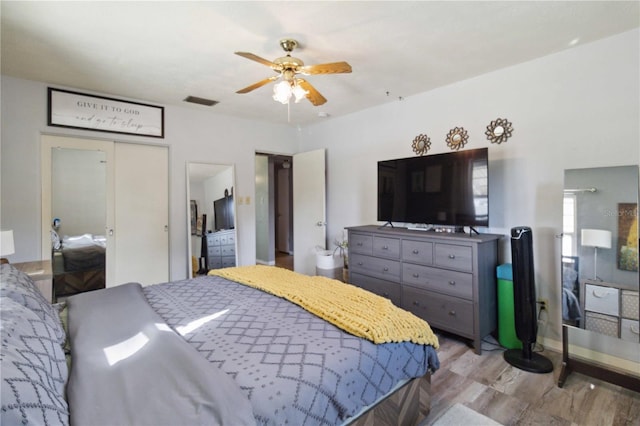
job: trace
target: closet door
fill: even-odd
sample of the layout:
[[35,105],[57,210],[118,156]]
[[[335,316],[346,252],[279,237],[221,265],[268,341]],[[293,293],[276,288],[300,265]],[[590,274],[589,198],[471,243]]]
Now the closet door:
[[115,227],[113,231],[115,238],[114,286],[129,282],[137,282],[146,285],[169,281],[168,215],[168,186],[169,182],[168,171],[168,147],[118,143],[115,146]]

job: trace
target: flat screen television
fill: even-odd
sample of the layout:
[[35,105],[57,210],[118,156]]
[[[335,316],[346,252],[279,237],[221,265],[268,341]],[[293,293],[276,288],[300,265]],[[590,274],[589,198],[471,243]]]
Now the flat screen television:
[[382,161],[378,162],[378,187],[377,220],[389,223],[398,222],[410,224],[445,225],[460,228],[466,226],[473,227],[488,226],[489,221],[488,198],[489,189],[488,174],[488,147],[470,150]]
[[214,225],[216,230],[234,229],[234,210],[233,195],[214,200]]

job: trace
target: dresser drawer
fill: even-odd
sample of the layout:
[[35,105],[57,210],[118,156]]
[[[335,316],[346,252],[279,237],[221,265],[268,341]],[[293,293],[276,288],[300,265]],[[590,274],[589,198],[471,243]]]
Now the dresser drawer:
[[220,236],[220,244],[223,245],[235,245],[235,238],[234,234],[230,233],[228,234],[224,234]]
[[220,246],[209,246],[207,249],[208,256],[211,257],[221,256],[222,253],[221,248]]
[[425,265],[433,265],[433,243],[429,242],[408,240],[403,240],[402,245],[402,260],[408,262],[417,263]]
[[402,293],[402,297],[404,308],[427,321],[433,327],[453,332],[462,336],[470,337],[473,336],[473,317],[474,307],[472,302],[465,300],[432,292],[425,291],[406,286],[403,286]]
[[400,259],[400,239],[396,238],[391,238],[374,236],[373,243],[373,255],[395,259]]
[[224,256],[234,256],[235,254],[235,245],[223,245],[220,247],[221,255]]
[[636,291],[622,290],[621,299],[621,317],[635,320],[639,320],[640,310],[639,297],[639,293]]
[[450,244],[436,243],[435,246],[435,265],[464,271],[472,272],[473,268],[472,263],[472,248],[467,246],[462,246]]
[[588,330],[615,337],[619,337],[619,322],[618,317],[591,312],[585,312],[585,329]]
[[621,321],[621,330],[620,337],[624,340],[633,342],[640,343],[640,321],[636,320],[632,320],[623,318]]
[[454,272],[426,266],[403,263],[402,276],[402,283],[428,290],[435,291],[458,297],[462,297],[471,300],[473,296],[473,278],[471,274],[460,272]]
[[235,256],[223,256],[221,260],[223,268],[236,266],[236,261]]
[[221,238],[219,234],[215,233],[209,233],[211,234],[207,234],[207,243],[209,246],[216,245],[220,245],[221,243]]
[[349,233],[349,253],[360,253],[370,255],[373,253],[373,236],[367,234]]
[[218,257],[208,259],[208,269],[218,269],[222,267],[222,258],[218,256]]
[[392,282],[351,272],[351,280],[352,284],[362,288],[380,296],[390,299],[393,304],[399,307],[401,306],[401,286],[396,282]]
[[620,311],[619,306],[619,289],[610,287],[586,284],[585,289],[585,310],[614,316],[618,316]]
[[379,278],[396,281],[400,281],[400,262],[392,260],[372,257],[359,254],[351,254],[349,264],[351,269],[353,267],[354,272],[361,273]]

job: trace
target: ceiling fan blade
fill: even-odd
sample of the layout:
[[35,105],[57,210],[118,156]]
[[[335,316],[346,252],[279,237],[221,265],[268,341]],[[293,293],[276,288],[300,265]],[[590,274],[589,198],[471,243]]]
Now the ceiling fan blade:
[[258,62],[262,64],[273,68],[277,68],[277,65],[272,62],[268,60],[251,53],[245,52],[236,52],[234,53],[245,58]]
[[237,91],[236,93],[241,94],[247,93],[265,85],[279,78],[281,76],[277,75],[276,75],[263,80]]
[[304,66],[300,68],[300,73],[307,75],[321,74],[344,73],[352,73],[352,68],[348,63],[343,61],[344,62],[340,62],[321,64]]
[[314,106],[318,106],[323,104],[327,102],[326,98],[319,93],[310,83],[303,79],[297,79],[297,83],[306,91],[308,92],[306,97]]

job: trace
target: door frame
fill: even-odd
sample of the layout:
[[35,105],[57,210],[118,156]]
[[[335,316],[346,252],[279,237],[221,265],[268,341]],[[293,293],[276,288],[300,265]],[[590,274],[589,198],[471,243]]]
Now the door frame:
[[42,132],[40,138],[41,210],[41,260],[50,260],[52,252],[50,231],[51,227],[51,184],[52,162],[51,149],[56,146],[72,149],[103,150],[107,153],[106,157],[107,165],[107,222],[105,228],[105,235],[107,239],[105,278],[107,288],[115,277],[115,263],[111,259],[115,260],[115,241],[109,234],[108,230],[114,228],[115,214],[115,183],[114,179],[115,163],[115,144],[130,144],[163,147],[167,149],[168,203],[167,231],[168,245],[167,255],[168,269],[167,273],[170,280],[172,273],[171,250],[171,216],[172,194],[171,188],[172,176],[172,146],[167,144],[135,142],[84,136],[49,133]]

